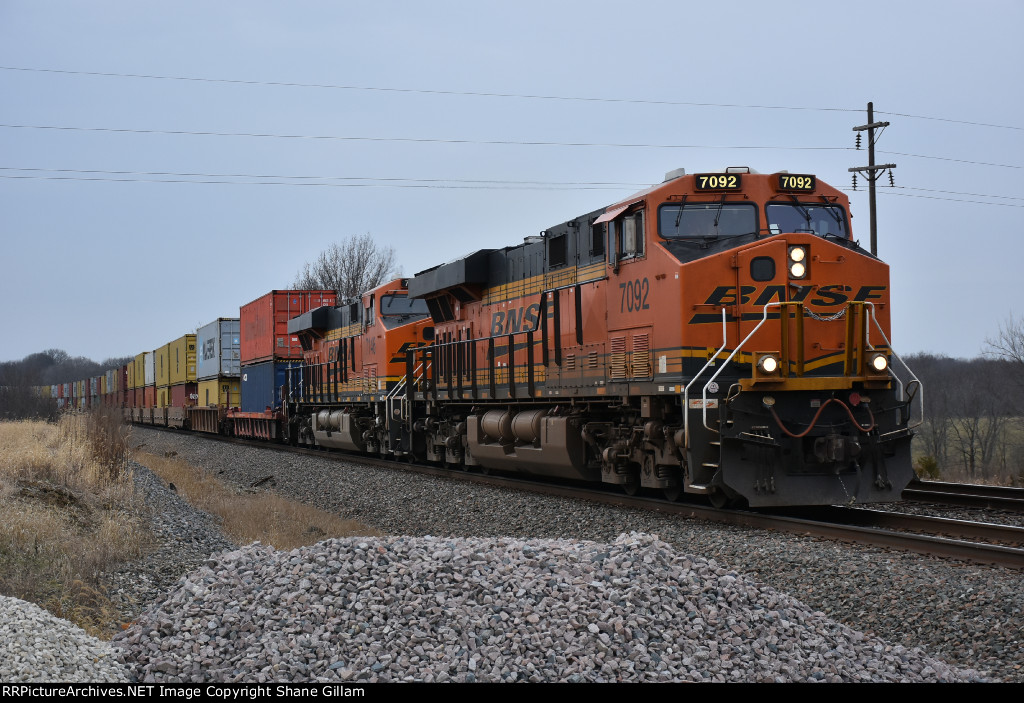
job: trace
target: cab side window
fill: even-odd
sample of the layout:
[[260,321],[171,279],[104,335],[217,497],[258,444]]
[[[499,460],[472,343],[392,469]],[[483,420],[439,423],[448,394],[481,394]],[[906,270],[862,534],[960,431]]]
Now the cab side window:
[[621,217],[622,235],[620,240],[621,246],[620,252],[623,258],[634,257],[642,257],[644,253],[644,243],[643,210],[636,211]]

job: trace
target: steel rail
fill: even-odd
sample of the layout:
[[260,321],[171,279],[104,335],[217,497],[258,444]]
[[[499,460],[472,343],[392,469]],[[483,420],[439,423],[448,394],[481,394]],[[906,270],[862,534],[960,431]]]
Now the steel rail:
[[[378,457],[271,443],[185,431],[192,436],[283,452],[313,456],[331,461],[348,462],[413,472],[481,485],[526,491],[531,493],[584,500],[606,505],[657,512],[678,517],[758,529],[769,529],[785,533],[839,540],[850,543],[908,551],[939,557],[1020,569],[1024,569],[1024,549],[1020,548],[881,529],[876,527],[854,526],[797,516],[724,509],[639,496],[631,496],[568,484],[542,483],[522,478],[448,469]],[[141,425],[167,431],[167,427]]]

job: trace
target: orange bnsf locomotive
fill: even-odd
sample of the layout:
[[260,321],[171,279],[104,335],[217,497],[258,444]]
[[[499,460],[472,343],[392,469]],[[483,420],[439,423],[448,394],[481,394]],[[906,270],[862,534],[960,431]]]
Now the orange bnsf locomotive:
[[897,500],[911,478],[911,408],[921,388],[913,376],[905,386],[891,370],[889,267],[852,240],[848,198],[812,175],[760,174],[744,167],[713,173],[671,172],[663,183],[606,208],[569,220],[509,248],[480,251],[388,284],[336,308],[315,310],[290,323],[307,351],[299,385],[287,403],[288,436],[299,443],[400,456],[468,469],[516,472],[621,485],[627,493],[654,488],[673,500],[683,493],[704,494],[716,505],[780,506]]

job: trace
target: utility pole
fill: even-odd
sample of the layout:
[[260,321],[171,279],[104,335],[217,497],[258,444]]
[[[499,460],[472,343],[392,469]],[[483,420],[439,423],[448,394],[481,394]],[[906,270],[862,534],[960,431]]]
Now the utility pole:
[[[868,131],[868,150],[869,162],[867,167],[849,167],[848,171],[853,173],[853,186],[856,191],[856,180],[858,172],[865,173],[869,184],[870,251],[872,255],[877,255],[876,191],[875,186],[880,171],[890,170],[890,181],[891,177],[891,169],[895,168],[896,164],[875,165],[875,129],[888,127],[890,122],[874,122],[873,109],[873,103],[868,101],[867,108],[868,124],[852,128],[854,132]],[[857,149],[860,149],[860,134],[857,134]]]

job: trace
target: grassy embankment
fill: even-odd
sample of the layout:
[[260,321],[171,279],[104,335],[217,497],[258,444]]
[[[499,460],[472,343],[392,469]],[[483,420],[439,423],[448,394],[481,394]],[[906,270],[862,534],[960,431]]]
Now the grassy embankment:
[[258,540],[284,550],[330,537],[376,534],[366,527],[265,492],[254,493],[223,485],[201,470],[177,459],[143,454],[132,456],[130,429],[120,422],[117,411],[99,411],[89,414],[63,414],[57,423],[34,421],[0,422],[0,594],[34,602],[94,635],[108,639],[120,626],[120,617],[103,591],[102,573],[139,558],[157,546],[149,531],[144,497],[136,493],[131,471],[132,459],[147,466],[194,505],[217,516],[225,533],[240,545]]

